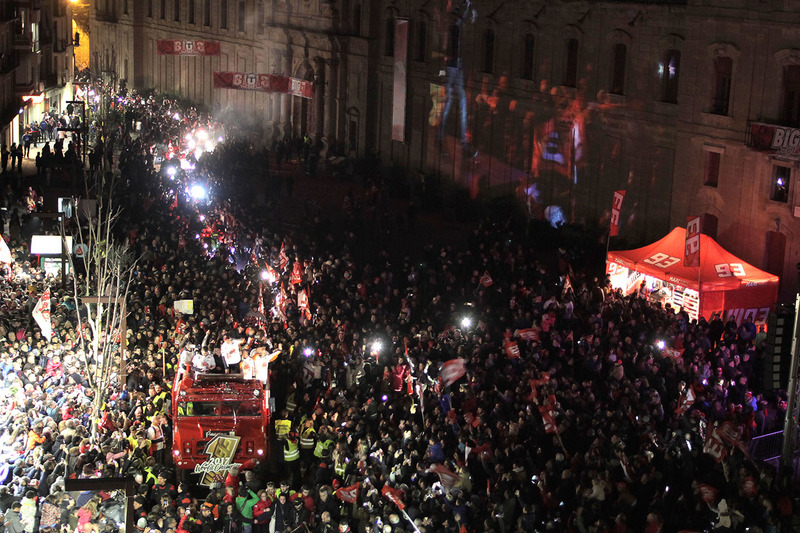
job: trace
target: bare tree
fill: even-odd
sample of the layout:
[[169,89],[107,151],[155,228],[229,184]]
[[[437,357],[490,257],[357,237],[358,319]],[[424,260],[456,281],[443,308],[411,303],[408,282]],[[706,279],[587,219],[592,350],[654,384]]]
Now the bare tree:
[[109,194],[108,198],[98,198],[95,216],[90,217],[86,228],[78,221],[75,239],[78,244],[85,244],[88,248],[83,259],[84,273],[79,275],[75,267],[76,259],[70,254],[73,295],[75,299],[81,349],[81,360],[84,366],[86,380],[93,393],[93,413],[92,440],[96,440],[101,411],[110,393],[120,387],[125,366],[124,355],[126,341],[124,337],[126,305],[130,284],[136,263],[132,250],[127,243],[118,241],[115,235],[115,225],[119,219],[120,211],[114,208]]

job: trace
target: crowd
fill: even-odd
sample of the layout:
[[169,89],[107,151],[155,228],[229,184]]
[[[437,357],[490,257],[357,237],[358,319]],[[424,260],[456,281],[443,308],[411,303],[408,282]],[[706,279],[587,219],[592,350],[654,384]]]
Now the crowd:
[[[555,262],[535,250],[524,234],[503,221],[488,221],[473,229],[464,248],[429,244],[418,257],[382,247],[364,218],[383,216],[380,180],[375,177],[362,204],[375,207],[330,213],[312,207],[303,227],[286,229],[271,209],[283,196],[269,170],[267,151],[239,139],[228,127],[225,141],[181,166],[164,156],[181,152],[186,132],[204,128],[216,134],[226,129],[198,111],[132,93],[125,96],[126,120],[102,140],[116,148],[99,165],[119,175],[115,199],[124,208],[115,229],[138,260],[129,289],[127,357],[111,369],[117,379],[95,412],[94,392],[87,379],[86,328],[77,320],[71,288],[62,288],[34,265],[19,232],[9,242],[14,262],[3,270],[0,316],[2,391],[0,505],[7,531],[115,532],[118,495],[66,493],[68,478],[133,476],[138,487],[134,502],[136,531],[166,533],[367,532],[524,532],[797,531],[792,473],[752,461],[746,451],[750,437],[779,428],[783,395],[760,391],[761,338],[751,323],[690,321],[686,313],[651,304],[643,293],[623,298],[587,265],[573,264],[563,249]],[[277,401],[269,460],[258,466],[232,470],[206,496],[163,455],[171,437],[170,387],[183,345],[203,345],[218,373],[226,369],[220,348],[225,338],[242,339],[242,360],[262,345],[282,352],[270,367],[270,393]],[[52,288],[52,339],[45,339],[30,314],[46,285]],[[194,299],[193,315],[175,313],[175,300]],[[183,192],[198,183],[209,195],[203,200]],[[275,282],[261,283],[265,264],[279,274]],[[308,296],[308,306],[297,305],[300,291]]]

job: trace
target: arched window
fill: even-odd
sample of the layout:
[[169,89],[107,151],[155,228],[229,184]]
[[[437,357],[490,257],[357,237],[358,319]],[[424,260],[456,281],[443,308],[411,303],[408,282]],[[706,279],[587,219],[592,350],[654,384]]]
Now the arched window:
[[713,63],[713,94],[711,106],[711,114],[727,115],[729,110],[733,64],[733,58],[725,56],[719,56],[714,58]]
[[426,61],[427,57],[427,49],[428,27],[425,15],[420,15],[415,24],[415,32],[414,53],[413,57],[415,61],[422,62]]
[[238,32],[245,32],[246,15],[246,9],[245,2],[240,1],[238,5]]
[[220,5],[220,23],[219,25],[220,29],[227,29],[228,23],[228,4],[227,0],[221,0]]
[[613,47],[613,62],[610,93],[618,95],[623,95],[625,90],[626,64],[627,60],[627,46],[623,43],[615,43]]
[[173,14],[175,23],[180,21],[180,0],[174,0],[174,12]]
[[188,0],[188,20],[189,24],[195,24],[195,0]]
[[578,40],[574,38],[569,38],[566,43],[566,53],[564,69],[563,85],[569,87],[577,87],[578,60],[579,44]]
[[385,21],[384,50],[384,55],[388,57],[394,57],[395,37],[395,18],[393,14],[389,14]]
[[659,66],[659,72],[661,83],[661,101],[669,103],[677,103],[678,87],[681,53],[678,49],[670,49],[664,53],[662,62]]
[[782,101],[781,120],[784,125],[794,127],[800,126],[800,65],[793,64],[783,66],[782,93]]
[[523,61],[521,69],[521,78],[527,80],[532,80],[534,75],[534,50],[535,40],[532,33],[526,33],[523,42]]
[[483,48],[484,54],[483,71],[489,73],[494,73],[495,41],[495,33],[494,29],[487,29],[484,33],[484,39]]

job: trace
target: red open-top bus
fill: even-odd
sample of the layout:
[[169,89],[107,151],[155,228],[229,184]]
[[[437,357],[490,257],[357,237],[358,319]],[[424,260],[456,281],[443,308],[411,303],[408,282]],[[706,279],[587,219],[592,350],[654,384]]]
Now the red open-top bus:
[[222,481],[230,468],[235,465],[255,466],[268,456],[270,418],[269,403],[269,390],[262,381],[244,378],[241,374],[214,374],[196,373],[191,370],[184,370],[176,375],[173,392],[172,412],[173,416],[173,459],[179,469],[201,475],[199,484],[207,486]]

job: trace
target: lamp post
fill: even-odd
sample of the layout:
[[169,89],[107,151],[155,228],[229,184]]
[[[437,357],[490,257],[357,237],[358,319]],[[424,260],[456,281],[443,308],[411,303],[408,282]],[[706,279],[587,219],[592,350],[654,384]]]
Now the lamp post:
[[787,390],[787,406],[783,434],[783,444],[781,462],[784,467],[792,467],[794,462],[795,448],[795,443],[797,439],[798,421],[798,407],[800,407],[798,400],[798,367],[800,360],[798,354],[800,331],[800,263],[798,263],[798,285],[795,304],[794,331],[791,353],[790,372]]

